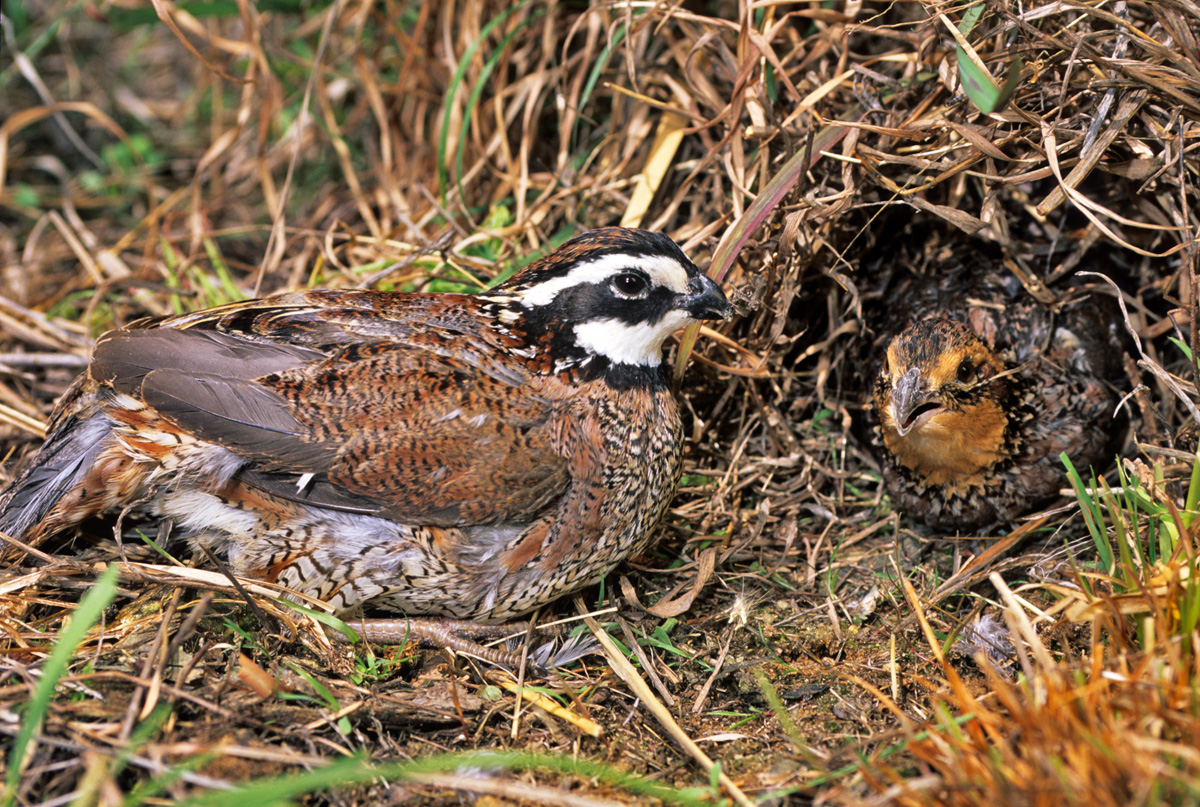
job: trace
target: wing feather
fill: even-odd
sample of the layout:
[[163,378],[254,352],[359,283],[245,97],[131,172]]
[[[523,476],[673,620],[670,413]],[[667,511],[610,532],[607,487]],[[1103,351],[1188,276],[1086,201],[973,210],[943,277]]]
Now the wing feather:
[[401,307],[391,298],[367,292],[305,292],[137,325],[102,337],[97,345],[90,371],[95,380],[138,398],[187,433],[229,449],[246,461],[241,477],[258,488],[291,500],[347,512],[374,513],[406,523],[451,526],[526,522],[547,511],[571,485],[570,469],[553,438],[565,407],[538,396],[532,376],[517,362],[504,360],[495,333],[482,326],[475,299],[412,295]]
[[250,379],[281,371],[325,356],[322,352],[299,346],[251,340],[238,335],[201,330],[177,330],[166,328],[130,329],[113,331],[101,337],[95,346],[89,368],[90,375],[98,381],[108,383],[119,392],[136,395],[146,375],[151,371],[171,369],[206,375],[225,376]]
[[159,413],[201,439],[222,445],[270,470],[304,469],[308,474],[327,469],[334,458],[336,445],[309,439],[306,428],[292,415],[286,400],[273,390],[253,380],[224,378],[209,374],[190,373],[174,369],[156,369],[146,374],[141,387],[141,398]]

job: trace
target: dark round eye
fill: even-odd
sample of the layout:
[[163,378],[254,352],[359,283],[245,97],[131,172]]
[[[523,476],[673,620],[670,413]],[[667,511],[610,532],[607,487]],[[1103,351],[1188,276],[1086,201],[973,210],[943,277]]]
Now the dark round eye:
[[646,289],[648,284],[646,278],[639,274],[632,272],[622,272],[614,277],[612,281],[612,288],[623,296],[634,297],[641,295]]
[[965,384],[971,381],[975,371],[975,367],[970,359],[964,359],[958,368],[957,377],[960,383]]

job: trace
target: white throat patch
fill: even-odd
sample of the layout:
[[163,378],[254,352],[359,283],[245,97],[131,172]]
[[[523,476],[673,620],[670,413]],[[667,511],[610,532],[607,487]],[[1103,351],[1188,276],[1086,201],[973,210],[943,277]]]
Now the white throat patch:
[[692,320],[685,311],[672,310],[659,322],[631,324],[614,319],[597,319],[576,325],[574,329],[577,345],[592,353],[608,358],[612,363],[656,367],[662,362],[663,343],[672,333],[688,324]]
[[678,294],[686,293],[688,289],[688,275],[683,265],[676,259],[663,255],[632,255],[624,253],[614,253],[574,265],[567,274],[545,281],[518,293],[523,304],[530,308],[547,305],[553,302],[561,291],[578,285],[602,283],[619,272],[631,269],[639,269],[646,273],[652,286],[663,286]]

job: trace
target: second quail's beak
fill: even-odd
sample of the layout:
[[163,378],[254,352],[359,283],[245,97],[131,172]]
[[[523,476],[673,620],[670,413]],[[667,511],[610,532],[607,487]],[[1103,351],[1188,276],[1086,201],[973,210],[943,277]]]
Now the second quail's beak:
[[729,320],[732,315],[732,307],[721,289],[707,276],[702,274],[690,279],[687,293],[679,296],[676,300],[676,307],[688,313],[694,320]]
[[896,381],[891,394],[891,412],[898,435],[903,438],[915,427],[924,422],[923,416],[934,412],[943,408],[927,387],[918,367],[913,367]]

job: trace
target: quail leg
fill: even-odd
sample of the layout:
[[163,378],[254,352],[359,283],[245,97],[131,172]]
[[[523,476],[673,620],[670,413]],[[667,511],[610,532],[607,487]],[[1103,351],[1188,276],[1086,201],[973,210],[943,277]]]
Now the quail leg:
[[[486,624],[465,620],[421,617],[404,619],[360,619],[347,622],[365,640],[383,644],[398,644],[414,638],[435,646],[466,654],[490,663],[514,667],[521,666],[521,653],[506,650],[499,647],[487,647],[468,638],[464,634],[482,638],[499,638],[522,633],[528,630],[528,623]],[[342,639],[341,634],[334,634]]]

